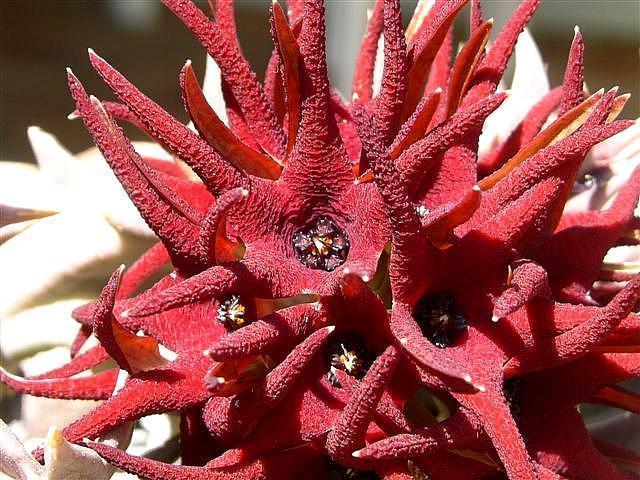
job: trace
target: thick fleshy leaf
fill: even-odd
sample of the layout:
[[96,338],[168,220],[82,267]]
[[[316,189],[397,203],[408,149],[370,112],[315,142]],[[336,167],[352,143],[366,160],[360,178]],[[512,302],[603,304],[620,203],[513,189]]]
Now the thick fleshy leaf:
[[44,469],[26,450],[24,446],[3,420],[0,419],[0,472],[10,476],[10,478],[21,479],[40,479],[44,474]]

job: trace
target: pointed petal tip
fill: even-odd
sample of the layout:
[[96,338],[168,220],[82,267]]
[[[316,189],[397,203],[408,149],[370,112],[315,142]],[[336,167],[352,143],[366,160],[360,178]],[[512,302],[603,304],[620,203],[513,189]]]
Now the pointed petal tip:
[[475,389],[480,392],[483,393],[486,391],[486,387],[484,385],[477,383],[474,382],[472,378],[469,374],[465,374],[462,378],[466,383],[470,385]]
[[102,104],[100,100],[95,96],[91,94],[90,96],[89,94],[89,98],[93,106],[97,108],[102,109]]
[[496,315],[492,315],[491,321],[494,323],[495,323],[499,322],[500,318],[500,317]]
[[362,450],[357,450],[353,452],[352,451],[352,456],[355,458],[360,458]]
[[336,327],[332,325],[330,326],[324,327],[324,328],[328,333],[332,333],[335,329]]

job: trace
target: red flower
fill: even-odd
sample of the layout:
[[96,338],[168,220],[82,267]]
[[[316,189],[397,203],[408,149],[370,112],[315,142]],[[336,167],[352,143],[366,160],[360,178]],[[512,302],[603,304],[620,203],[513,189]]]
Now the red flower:
[[[148,479],[289,478],[485,478],[503,471],[513,479],[581,477],[626,478],[605,456],[633,455],[591,440],[574,406],[583,400],[636,409],[637,398],[614,385],[638,373],[638,317],[632,313],[640,295],[640,277],[595,299],[589,294],[607,251],[639,226],[633,213],[640,190],[640,170],[636,170],[607,211],[562,214],[588,149],[633,124],[615,120],[626,98],[614,90],[583,96],[582,38],[574,38],[563,86],[543,97],[506,141],[479,161],[478,141],[485,120],[507,96],[496,91],[517,38],[540,2],[524,0],[490,48],[485,49],[493,23],[482,19],[479,2],[473,0],[470,38],[451,64],[451,26],[465,0],[438,1],[428,14],[421,5],[405,33],[398,0],[377,0],[356,68],[353,102],[345,103],[330,87],[326,70],[324,12],[321,0],[290,3],[289,22],[277,2],[270,13],[275,47],[263,87],[238,49],[231,1],[216,1],[214,22],[187,0],[163,0],[200,41],[221,69],[230,126],[225,125],[206,101],[189,62],[180,77],[185,106],[198,132],[194,133],[145,96],[104,60],[90,50],[90,62],[123,103],[103,103],[88,94],[70,70],[67,78],[78,114],[141,214],[162,241],[125,272],[114,274],[98,301],[73,313],[82,326],[69,364],[33,380],[2,373],[2,380],[17,391],[53,397],[106,399],[98,408],[63,430],[69,442],[98,437],[120,425],[154,413],[180,412],[182,467],[141,458],[93,441],[86,443],[114,465]],[[115,120],[132,121],[192,169],[203,183],[190,180],[177,168],[163,171],[136,153]],[[447,419],[422,425],[408,407],[424,387],[450,406]],[[117,369],[77,379],[73,374],[92,368],[110,357],[130,376],[113,396]],[[384,37],[384,69],[379,94],[372,95],[377,39]],[[176,271],[141,294],[136,291],[169,260]],[[102,345],[77,353],[92,332]],[[170,362],[158,354],[158,342],[177,354]],[[558,117],[543,130],[547,118],[559,107]]]

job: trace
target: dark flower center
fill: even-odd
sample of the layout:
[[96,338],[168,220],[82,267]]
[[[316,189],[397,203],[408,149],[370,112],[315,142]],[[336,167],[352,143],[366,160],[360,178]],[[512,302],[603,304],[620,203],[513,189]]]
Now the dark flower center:
[[326,355],[329,366],[327,377],[330,383],[336,387],[342,387],[334,372],[338,369],[344,371],[349,375],[359,379],[363,377],[371,365],[375,357],[374,353],[369,349],[364,339],[358,334],[353,332],[349,332],[337,338],[329,343],[326,350]]
[[521,408],[520,405],[522,392],[524,387],[523,380],[517,376],[506,381],[503,386],[503,392],[512,415],[517,422],[520,415]]
[[611,173],[608,169],[604,168],[598,168],[590,171],[578,177],[573,186],[572,194],[577,194],[590,189],[595,185],[601,184],[605,182],[611,177]]
[[350,247],[347,235],[336,226],[334,222],[325,217],[319,217],[315,223],[295,233],[293,237],[293,246],[297,257],[303,265],[315,269],[321,269],[327,271],[332,271],[339,266],[346,260]]
[[218,307],[216,317],[217,321],[224,325],[227,330],[231,331],[236,330],[245,326],[251,322],[248,306],[246,301],[238,294],[230,294],[221,299]]
[[330,460],[328,462],[329,478],[332,480],[378,480],[379,478],[375,472],[369,471],[363,471],[348,467],[343,466]]
[[455,310],[454,300],[449,294],[440,294],[438,295],[427,295],[420,299],[415,308],[413,314],[414,318],[420,327],[424,336],[435,345],[440,348],[445,348],[454,344],[460,333],[466,329],[467,323],[465,318]]

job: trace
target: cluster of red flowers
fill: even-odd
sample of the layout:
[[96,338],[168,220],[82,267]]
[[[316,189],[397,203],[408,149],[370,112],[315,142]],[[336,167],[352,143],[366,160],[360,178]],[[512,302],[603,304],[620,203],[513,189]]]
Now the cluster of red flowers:
[[[276,2],[271,9],[271,29],[275,47],[262,85],[241,53],[234,26],[232,0],[216,0],[213,21],[188,0],[162,0],[196,36],[220,68],[229,126],[209,106],[189,61],[179,75],[183,98],[197,133],[169,115],[91,50],[90,62],[122,103],[104,102],[89,96],[70,70],[67,76],[78,114],[121,183],[160,242],[126,270],[117,270],[97,301],[73,312],[81,327],[68,364],[36,378],[22,379],[2,372],[0,379],[17,391],[47,397],[105,400],[96,409],[62,430],[67,441],[87,444],[112,464],[146,479],[440,479],[633,478],[611,459],[638,465],[638,455],[590,437],[576,408],[581,402],[601,403],[639,412],[638,397],[616,385],[640,373],[640,321],[633,311],[640,294],[640,278],[621,274],[616,288],[593,290],[606,252],[617,244],[633,242],[640,183],[638,168],[606,211],[562,212],[589,149],[633,124],[616,119],[626,99],[613,90],[586,96],[583,89],[583,44],[578,32],[573,40],[563,85],[542,97],[512,134],[492,151],[479,157],[477,144],[486,118],[501,105],[507,94],[495,92],[520,34],[540,2],[524,0],[488,49],[492,20],[484,21],[479,2],[472,1],[469,39],[453,58],[451,26],[467,0],[437,0],[431,9],[420,8],[405,32],[398,0],[377,0],[357,63],[352,102],[345,102],[330,86],[327,75],[324,8],[322,0],[291,1],[287,16]],[[149,414],[179,411],[182,466],[136,457],[92,439]],[[132,121],[176,157],[175,164],[140,157],[116,122]],[[380,37],[384,46],[382,82],[374,95],[373,76]],[[139,288],[169,261],[176,270],[144,292]],[[119,367],[76,377],[109,359]],[[177,354],[170,362],[157,354],[158,343]],[[129,378],[113,392],[122,369]],[[100,345],[81,349],[92,334]],[[188,165],[200,180],[185,172],[180,161]]]

